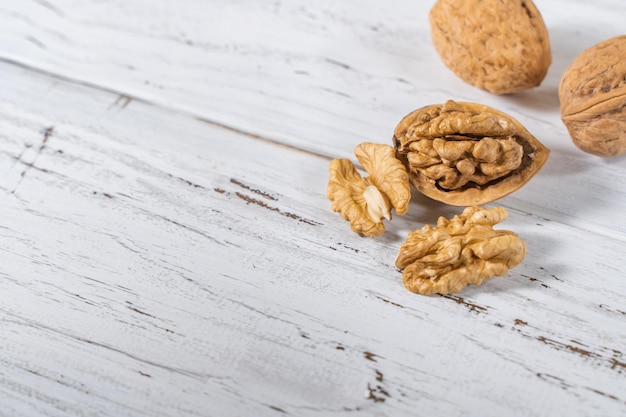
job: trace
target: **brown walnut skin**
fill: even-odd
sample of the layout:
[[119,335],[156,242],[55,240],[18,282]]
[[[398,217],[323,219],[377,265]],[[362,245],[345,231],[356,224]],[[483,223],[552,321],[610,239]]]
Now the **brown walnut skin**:
[[561,117],[575,145],[586,152],[600,156],[612,156],[626,153],[626,34],[602,42],[583,51],[564,72],[558,89],[561,108]]
[[510,94],[536,87],[542,82],[552,61],[548,32],[539,12],[531,0],[439,0],[430,11],[431,34],[435,48],[446,66],[467,83],[494,94]]
[[402,119],[396,128],[393,140],[396,150],[397,158],[407,166],[412,184],[421,192],[431,198],[451,205],[462,206],[482,205],[499,199],[522,187],[540,170],[548,158],[550,151],[528,132],[520,123],[504,113],[483,105],[472,103],[450,101],[443,104],[431,105],[414,111]]

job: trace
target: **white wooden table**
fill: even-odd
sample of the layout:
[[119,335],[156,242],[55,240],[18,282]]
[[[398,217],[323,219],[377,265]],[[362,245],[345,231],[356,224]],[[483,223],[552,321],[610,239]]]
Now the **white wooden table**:
[[[552,37],[553,63],[541,87],[513,96],[493,96],[463,83],[444,67],[431,44],[427,16],[433,1],[89,0],[4,0],[0,9],[0,416],[626,416],[626,156],[604,159],[583,153],[573,146],[559,117],[556,89],[563,70],[582,49],[626,31],[626,1],[536,0]],[[408,231],[462,211],[415,194],[408,215],[394,219],[380,238],[362,238],[352,233],[325,197],[329,159],[352,156],[353,147],[364,140],[390,144],[394,126],[409,111],[450,99],[481,102],[511,114],[553,151],[547,165],[526,187],[496,203],[509,209],[510,218],[499,227],[515,231],[527,242],[528,254],[523,263],[502,277],[449,296],[419,296],[405,291],[393,261]]]

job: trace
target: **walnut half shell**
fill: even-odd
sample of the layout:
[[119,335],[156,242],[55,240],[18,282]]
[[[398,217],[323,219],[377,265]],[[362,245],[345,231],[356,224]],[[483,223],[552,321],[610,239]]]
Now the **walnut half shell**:
[[507,211],[502,207],[487,209],[479,207],[467,207],[461,215],[455,216],[450,220],[443,217],[439,218],[436,227],[426,225],[421,229],[410,232],[405,243],[400,248],[395,266],[403,272],[403,283],[409,291],[425,295],[437,293],[445,294],[458,292],[468,284],[480,285],[485,279],[502,275],[522,261],[526,253],[526,244],[514,232],[503,230],[493,230],[493,226],[507,218]]
[[503,197],[523,186],[540,170],[548,158],[549,150],[528,132],[520,123],[504,113],[480,104],[449,101],[442,105],[432,105],[417,110],[404,117],[396,128],[393,139],[398,158],[408,167],[411,181],[424,195],[451,205],[464,206],[481,205]]

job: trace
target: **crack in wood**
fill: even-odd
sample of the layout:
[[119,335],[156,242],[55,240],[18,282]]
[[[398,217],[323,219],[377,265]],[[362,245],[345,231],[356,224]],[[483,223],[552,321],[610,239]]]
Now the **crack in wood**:
[[[41,155],[43,151],[46,147],[49,140],[52,136],[54,132],[54,126],[50,126],[44,130],[42,142],[40,144],[36,154],[34,158],[31,162],[27,162],[22,159],[25,152],[22,152],[19,156],[15,158],[17,162],[24,164],[26,166],[25,170],[21,173],[20,178],[14,188],[11,192],[11,194],[15,194],[17,190],[30,170],[35,169],[46,173],[50,172],[42,168],[36,168],[35,165]],[[31,148],[27,145],[27,149]]]
[[384,302],[397,307],[401,308],[405,308],[406,307],[402,305],[391,301],[387,299],[383,298],[379,296],[376,296],[376,298]]
[[619,361],[615,358],[611,358],[609,361],[611,364],[611,369],[618,369],[618,372],[622,373],[622,370],[626,371],[626,362],[623,362]]
[[[361,250],[353,247],[349,246],[346,244],[339,242],[337,244],[356,253],[358,253],[357,254],[361,252]],[[362,252],[365,253],[367,252]]]
[[368,383],[367,387],[368,393],[367,399],[377,403],[385,402],[387,398],[391,397],[388,391],[385,390],[382,386],[378,384],[374,386]]
[[602,356],[588,350],[584,349],[565,343],[557,341],[553,339],[548,338],[544,336],[539,336],[535,339],[545,344],[556,348],[560,350],[565,349],[574,353],[576,353],[584,357],[593,358],[601,358]]
[[[538,282],[541,287],[546,288],[551,288],[550,286],[546,284],[542,281],[537,278],[528,275],[522,274],[519,275],[521,276],[528,279],[529,281],[534,282]],[[558,281],[563,282],[562,280],[558,278],[554,275],[551,275],[551,277]]]
[[447,294],[440,294],[441,297],[452,300],[459,304],[466,306],[470,312],[476,312],[477,314],[484,313],[489,309],[474,303],[467,302],[463,297]]
[[[617,401],[621,401],[616,396],[609,394],[599,390],[587,387],[584,387],[587,389],[597,394],[608,398]],[[626,404],[626,402],[623,403]]]
[[96,195],[100,194],[105,197],[109,199],[113,199],[114,198],[113,195],[106,192],[100,192],[94,191],[93,190],[92,195]]
[[206,189],[206,187],[190,181],[184,178],[178,176],[174,176],[174,175],[168,173],[167,176],[183,182],[189,186],[196,188],[202,189]]
[[152,318],[156,318],[156,317],[139,309],[135,307],[133,307],[133,305],[131,302],[127,301],[126,303],[128,304],[127,308],[142,315],[144,315]]
[[[302,217],[294,213],[282,210],[277,207],[271,206],[262,201],[237,191],[234,195],[248,204],[253,204],[266,209],[277,213],[281,215],[298,221],[307,224],[314,226],[321,226],[323,223]],[[236,180],[231,179],[231,182],[243,188],[262,195],[267,199],[277,201],[277,199],[259,190],[255,190]],[[212,190],[217,193],[229,196],[233,194],[220,187],[216,187]]]
[[55,383],[84,393],[89,394],[90,392],[85,386],[85,384],[80,382],[75,381],[65,380],[65,375],[49,375],[29,368],[21,367],[20,368],[29,373],[38,377],[51,381]]
[[231,183],[236,185],[253,193],[260,195],[265,198],[269,200],[276,201],[279,199],[273,196],[269,193],[262,191],[258,189],[255,189],[234,178],[231,178],[230,181]]
[[607,364],[611,369],[616,371],[620,374],[626,370],[626,363],[620,359],[623,355],[621,351],[615,349],[599,348],[600,351],[606,351],[611,352],[611,358],[597,351],[592,350],[589,346],[577,340],[571,340],[568,342],[559,341],[542,335],[534,336],[529,332],[521,330],[524,328],[535,328],[524,321],[520,319],[515,319],[515,324],[512,329],[524,337],[536,340],[546,345],[558,350],[573,353],[583,358],[588,359]]
[[114,103],[111,104],[108,109],[110,109],[116,106],[118,106],[122,109],[124,109],[133,101],[133,97],[130,96],[125,94],[119,94],[117,98]]
[[46,50],[47,48],[45,44],[38,39],[33,36],[30,35],[26,37],[26,41],[27,40],[37,46],[38,48]]
[[287,144],[268,137],[241,129],[219,122],[208,119],[204,117],[195,116],[195,119],[199,121],[210,125],[219,128],[244,136],[284,148],[307,154],[308,155],[317,157],[329,161],[335,157],[311,150],[298,147],[294,145]]
[[626,401],[621,400],[616,396],[597,389],[592,388],[587,386],[577,386],[567,382],[563,378],[545,373],[538,373],[534,374],[539,378],[547,382],[558,385],[562,389],[566,391],[572,389],[578,389],[583,388],[592,392],[599,395],[615,401],[622,402],[626,405]]
[[376,376],[376,381],[380,382],[381,384],[384,380],[384,378],[383,373],[378,370],[375,370]]
[[366,360],[374,362],[379,362],[375,359],[381,356],[368,351],[363,352],[363,353]]
[[144,358],[128,351],[103,342],[100,342],[62,330],[45,325],[42,323],[29,320],[2,309],[3,314],[16,318],[15,323],[21,325],[30,327],[39,331],[44,330],[64,337],[74,341],[110,351],[114,353],[122,355],[138,362],[181,375],[203,379],[226,379],[225,377],[217,376],[202,372],[198,372],[194,370],[171,366],[167,365],[163,363]]
[[321,90],[329,93],[343,98],[352,99],[352,98],[349,94],[333,89],[322,87],[321,86]]
[[158,215],[145,209],[136,208],[140,211],[145,213],[146,215],[153,216],[164,221],[172,224],[179,227],[208,239],[213,242],[221,246],[227,246],[226,244],[201,230],[191,226],[181,223],[166,216],[162,215]]
[[610,307],[604,304],[599,304],[598,306],[602,309],[603,309],[610,312],[615,313],[626,316],[626,312],[618,309],[613,309]]
[[330,58],[326,58],[325,61],[330,64],[337,66],[343,69],[351,71],[356,71],[351,66],[343,62],[335,60]]
[[270,206],[264,202],[251,197],[239,192],[236,192],[235,195],[249,204],[254,204],[264,208],[278,213],[284,216],[298,221],[304,223],[314,226],[323,225],[322,223],[312,220],[301,217],[299,215],[289,212],[283,211],[276,207]]
[[536,376],[541,379],[546,380],[546,381],[558,384],[562,389],[566,390],[573,387],[572,386],[572,385],[567,383],[564,379],[556,376],[544,373],[536,373]]
[[52,4],[47,1],[43,0],[31,0],[35,3],[45,8],[59,16],[64,16],[64,14],[56,7]]
[[287,412],[283,409],[279,407],[271,405],[270,404],[269,408],[273,410],[283,414],[287,414]]

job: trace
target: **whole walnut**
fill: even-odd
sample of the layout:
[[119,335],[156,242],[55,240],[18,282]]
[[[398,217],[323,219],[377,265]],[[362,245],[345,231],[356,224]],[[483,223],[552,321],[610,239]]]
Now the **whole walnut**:
[[430,14],[431,33],[435,48],[443,61],[454,73],[466,82],[479,88],[495,94],[506,94],[519,92],[540,85],[552,61],[548,32],[539,12],[531,0],[440,0],[432,8]]
[[626,34],[602,42],[585,50],[571,63],[562,76],[558,91],[560,100],[561,117],[575,144],[583,151],[601,156],[611,156],[626,153]]

